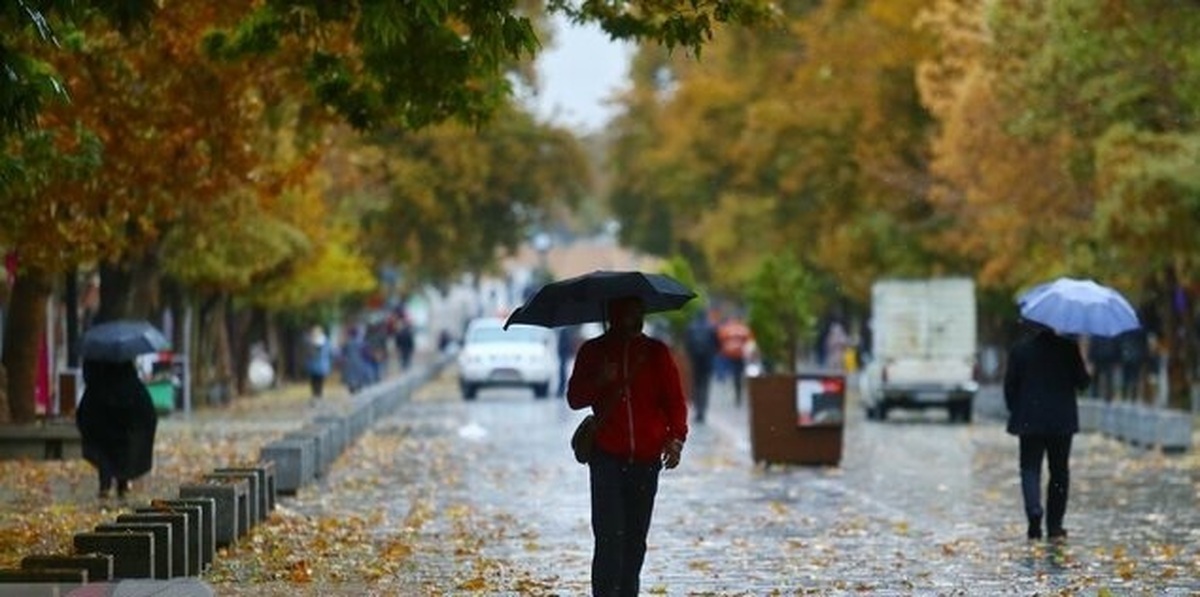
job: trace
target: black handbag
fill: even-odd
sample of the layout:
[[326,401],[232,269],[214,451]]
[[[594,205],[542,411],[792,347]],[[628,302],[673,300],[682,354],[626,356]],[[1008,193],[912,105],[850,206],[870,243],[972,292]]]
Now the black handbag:
[[576,460],[581,464],[586,464],[591,460],[593,452],[596,432],[599,425],[595,415],[589,414],[581,421],[575,430],[571,438],[570,444]]

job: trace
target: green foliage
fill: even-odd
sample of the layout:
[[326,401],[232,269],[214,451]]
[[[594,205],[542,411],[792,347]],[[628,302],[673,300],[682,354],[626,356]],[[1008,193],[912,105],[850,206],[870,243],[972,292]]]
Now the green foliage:
[[[62,46],[63,39],[70,36],[73,27],[93,17],[105,18],[119,30],[126,31],[144,23],[156,10],[155,0],[53,0],[42,2],[0,2],[0,71],[3,75],[3,82],[0,86],[0,140],[12,133],[24,130],[32,124],[45,105],[47,98],[69,99],[69,91],[45,61],[20,48],[23,41],[37,48],[37,52],[52,52]],[[7,168],[0,162],[0,170]]]
[[480,272],[494,264],[498,250],[514,250],[527,237],[530,230],[543,227],[550,208],[575,205],[590,187],[590,168],[579,144],[567,131],[539,123],[529,114],[512,108],[504,111],[504,117],[479,130],[448,122],[416,132],[392,130],[371,137],[372,160],[358,159],[358,167],[366,178],[380,181],[380,186],[365,194],[357,183],[347,190],[347,207],[356,210],[363,229],[366,251],[381,263],[400,263],[414,280],[440,281],[465,271]]
[[675,279],[696,292],[697,297],[686,304],[681,309],[662,314],[663,318],[667,323],[671,337],[680,341],[684,336],[687,325],[697,314],[704,311],[707,307],[707,298],[700,290],[690,262],[680,256],[676,255],[671,257],[662,265],[661,272]]
[[95,217],[72,202],[70,197],[47,191],[56,185],[81,183],[90,180],[102,163],[102,145],[97,136],[78,125],[69,130],[53,131],[32,129],[10,135],[2,144],[6,150],[0,160],[0,213],[4,214],[4,225],[0,227],[0,246],[19,251],[23,262],[54,273],[64,271],[69,264],[97,257],[94,229]]
[[206,214],[179,222],[164,240],[162,251],[165,271],[189,287],[212,291],[237,292],[247,290],[254,284],[312,253],[312,247],[303,233],[287,223],[266,213],[254,210],[252,202],[233,196],[210,205]]
[[698,0],[658,2],[651,1],[625,2],[588,2],[578,3],[565,0],[549,0],[546,7],[552,12],[561,12],[576,22],[595,22],[615,39],[653,40],[670,50],[681,46],[699,57],[702,46],[711,41],[718,26],[727,23],[738,23],[748,25],[770,23],[778,17],[777,3],[757,0]]
[[815,330],[819,297],[819,284],[814,274],[790,253],[766,255],[751,277],[746,290],[746,301],[748,309],[748,324],[752,330],[761,353],[766,359],[787,371],[794,371],[800,343],[810,338]]

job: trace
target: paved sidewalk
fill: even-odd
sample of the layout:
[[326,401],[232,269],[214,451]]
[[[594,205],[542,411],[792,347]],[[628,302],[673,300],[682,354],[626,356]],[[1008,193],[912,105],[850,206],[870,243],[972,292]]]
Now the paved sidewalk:
[[[934,418],[900,417],[885,424],[867,422],[855,411],[846,429],[844,459],[840,468],[760,467],[750,462],[746,409],[735,408],[724,389],[717,389],[707,425],[695,427],[680,468],[663,474],[643,582],[643,593],[659,595],[867,594],[1146,594],[1191,595],[1200,590],[1200,512],[1197,508],[1195,457],[1166,458],[1130,449],[1095,435],[1080,436],[1076,449],[1069,543],[1060,545],[1024,540],[1015,470],[1015,443],[995,421],[953,426]],[[286,501],[284,515],[296,535],[311,531],[305,524],[338,530],[347,542],[327,535],[321,561],[309,562],[314,579],[306,594],[436,594],[586,595],[591,544],[586,470],[571,459],[566,440],[580,415],[556,400],[535,400],[521,392],[489,392],[472,403],[461,400],[450,370],[364,436],[320,488]],[[255,581],[260,560],[243,551],[236,564],[254,594],[287,594],[296,584]],[[284,539],[263,537],[263,545],[279,549]]]
[[[695,427],[680,469],[664,473],[643,582],[643,593],[660,595],[909,594],[1200,594],[1200,510],[1197,506],[1200,471],[1195,454],[1166,458],[1085,433],[1076,440],[1069,544],[1028,543],[1022,537],[1012,440],[994,420],[951,426],[932,418],[902,416],[886,423],[866,422],[852,405],[842,464],[839,468],[761,467],[751,463],[746,409],[733,407],[727,387],[716,387],[707,425]],[[461,400],[450,368],[358,440],[335,465],[328,478],[281,501],[276,515],[236,549],[222,555],[205,581],[221,595],[406,595],[453,594],[574,595],[587,593],[590,550],[586,469],[573,462],[565,443],[579,415],[557,400],[534,400],[525,393],[485,392],[475,403]],[[148,498],[173,495],[181,482],[220,466],[255,460],[262,445],[308,421],[320,408],[349,403],[349,396],[335,384],[325,402],[314,406],[304,385],[296,384],[218,408],[162,419],[154,472],[138,483],[128,503],[97,501],[91,471],[83,462],[38,464],[36,483],[0,469],[1,530],[41,536],[36,551],[54,551],[57,542]],[[20,515],[30,526],[8,527]]]

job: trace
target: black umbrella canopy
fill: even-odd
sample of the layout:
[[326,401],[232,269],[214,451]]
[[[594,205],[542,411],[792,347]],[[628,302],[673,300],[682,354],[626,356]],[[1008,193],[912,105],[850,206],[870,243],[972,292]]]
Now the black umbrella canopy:
[[620,271],[598,270],[590,273],[546,284],[533,295],[527,302],[512,313],[506,322],[505,327],[516,323],[553,327],[605,321],[605,306],[613,299],[632,296],[642,299],[647,313],[677,310],[697,295],[691,289],[670,276],[636,271]]
[[130,361],[140,355],[169,349],[170,343],[159,330],[146,321],[120,320],[95,325],[85,332],[82,339],[81,352],[82,359],[113,362]]

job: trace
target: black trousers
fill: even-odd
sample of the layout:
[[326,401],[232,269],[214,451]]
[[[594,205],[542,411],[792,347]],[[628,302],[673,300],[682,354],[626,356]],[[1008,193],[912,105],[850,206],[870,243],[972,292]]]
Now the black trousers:
[[321,398],[323,395],[323,390],[325,377],[324,375],[310,374],[310,387],[313,398]]
[[645,557],[648,535],[661,467],[660,463],[632,463],[597,451],[589,464],[591,493],[591,520],[595,544],[592,565],[592,592],[594,596],[637,596],[640,588],[640,573]]
[[1041,500],[1041,473],[1043,458],[1047,462],[1049,475],[1046,493],[1045,523],[1048,531],[1052,533],[1062,529],[1067,506],[1069,487],[1069,459],[1073,435],[1042,435],[1021,435],[1019,439],[1019,453],[1021,481],[1025,512],[1030,521],[1042,521],[1043,511]]

